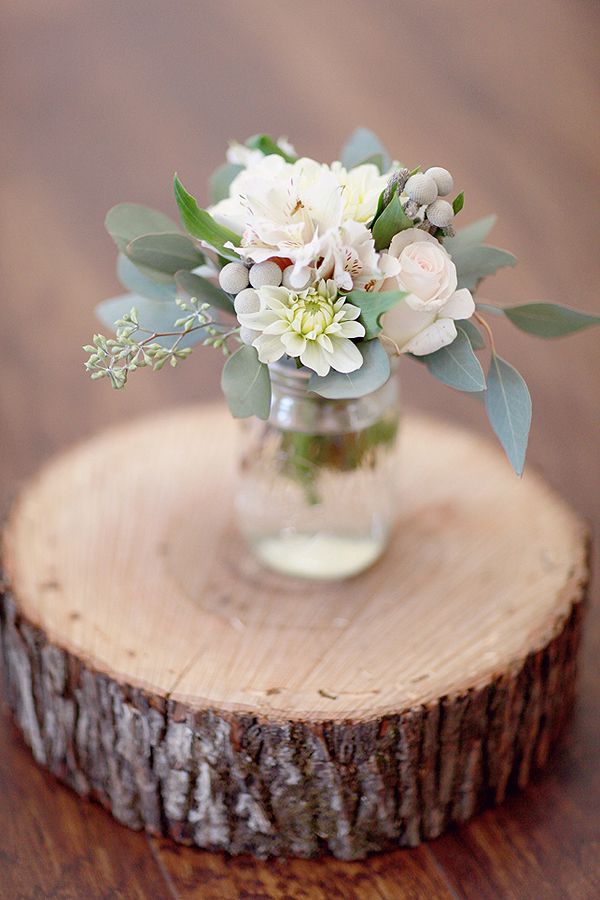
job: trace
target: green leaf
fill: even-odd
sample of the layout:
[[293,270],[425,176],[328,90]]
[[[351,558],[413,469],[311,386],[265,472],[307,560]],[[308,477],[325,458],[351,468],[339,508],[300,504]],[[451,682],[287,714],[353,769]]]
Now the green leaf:
[[309,390],[329,399],[345,399],[361,397],[377,389],[386,383],[390,375],[390,365],[389,358],[380,341],[376,339],[361,342],[356,345],[363,356],[363,365],[356,371],[349,373],[340,373],[332,369],[326,376],[312,375],[309,381]]
[[458,230],[453,237],[444,239],[444,246],[452,256],[460,249],[482,243],[488,236],[497,221],[497,216],[492,214]]
[[381,172],[387,172],[391,165],[389,154],[380,140],[373,132],[365,128],[358,128],[352,134],[342,150],[341,157],[341,162],[346,169],[350,169],[369,161],[374,157],[381,157]]
[[525,381],[515,368],[493,352],[488,377],[488,386],[485,397],[485,407],[491,425],[516,473],[520,476],[523,471],[530,427],[532,407],[530,395]]
[[455,215],[459,213],[463,208],[464,206],[464,192],[461,191],[455,198],[452,203],[453,211]]
[[485,377],[479,361],[474,353],[469,339],[465,330],[457,323],[458,336],[452,343],[423,357],[428,369],[432,375],[447,385],[463,392],[472,392],[485,390],[486,386]]
[[458,279],[458,287],[473,291],[479,282],[487,276],[494,274],[499,268],[509,266],[514,267],[518,261],[510,252],[497,248],[480,244],[474,244],[449,251],[456,266]]
[[231,412],[235,418],[246,418],[254,415],[263,420],[268,419],[270,410],[271,390],[269,371],[267,366],[259,361],[256,349],[251,346],[244,345],[226,360],[222,373],[221,385]]
[[202,264],[205,260],[203,255],[188,237],[180,233],[164,233],[160,234],[151,234],[140,237],[129,243],[126,248],[127,255],[133,262],[172,276],[178,271],[185,268],[189,270]]
[[600,316],[586,314],[574,309],[556,304],[540,302],[501,308],[504,314],[516,327],[525,332],[543,338],[552,339],[568,335],[589,327],[600,324]]
[[[97,305],[95,311],[98,318],[106,328],[116,331],[115,323],[126,314],[130,313],[132,308],[136,309],[141,328],[146,329],[150,332],[178,332],[182,329],[175,328],[174,323],[182,314],[174,301],[166,301],[152,300],[139,295],[127,293],[105,300]],[[205,338],[206,334],[202,328],[184,337],[178,346],[182,348],[193,346]],[[174,337],[165,338],[157,338],[156,342],[164,346],[172,346]],[[136,339],[147,337],[140,329],[131,334]]]
[[237,261],[240,257],[224,245],[229,242],[238,247],[241,241],[240,236],[224,226],[218,224],[206,210],[199,208],[195,198],[187,192],[175,174],[174,181],[174,187],[175,195],[184,225],[190,234],[203,241],[221,256],[231,260]]
[[257,134],[247,139],[245,143],[248,148],[260,150],[264,155],[280,155],[287,163],[292,163],[296,161],[296,157],[289,155],[279,146],[275,140],[268,135],[264,134]]
[[466,334],[472,346],[473,350],[477,350],[484,349],[486,345],[483,337],[480,331],[474,323],[470,320],[465,320],[457,321],[457,327],[459,326]]
[[370,341],[378,336],[382,329],[380,319],[382,315],[390,310],[400,302],[408,293],[397,290],[395,291],[367,292],[361,291],[353,291],[346,295],[346,300],[361,309],[359,320],[365,328],[366,332],[364,340]]
[[209,191],[211,202],[215,204],[229,196],[229,191],[231,183],[240,172],[244,170],[244,166],[231,163],[225,163],[214,171],[209,180]]
[[117,275],[122,285],[130,291],[141,296],[152,300],[173,301],[177,295],[175,284],[170,277],[166,283],[157,281],[154,270],[148,270],[143,267],[137,267],[125,254],[119,253],[117,260]]
[[228,295],[222,290],[208,280],[187,270],[183,270],[176,273],[175,279],[178,290],[190,297],[194,297],[203,302],[207,303],[212,307],[233,315],[233,304]]
[[379,251],[389,248],[392,238],[401,231],[413,227],[414,223],[405,213],[399,198],[396,193],[392,198],[381,214],[377,217],[372,230],[376,250]]
[[125,250],[127,244],[141,236],[154,233],[179,232],[179,226],[170,217],[159,211],[138,204],[122,203],[111,208],[105,217],[105,227],[121,251]]

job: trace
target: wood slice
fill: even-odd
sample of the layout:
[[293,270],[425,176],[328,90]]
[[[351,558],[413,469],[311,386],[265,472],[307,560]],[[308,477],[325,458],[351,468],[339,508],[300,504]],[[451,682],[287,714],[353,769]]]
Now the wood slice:
[[397,460],[402,474],[400,521],[388,553],[372,570],[341,584],[295,581],[264,571],[240,544],[230,520],[235,468],[236,426],[223,409],[207,407],[184,409],[108,431],[52,461],[23,491],[5,532],[2,632],[9,701],[35,758],[80,793],[100,800],[120,822],[204,847],[266,855],[314,856],[326,850],[346,860],[393,845],[414,845],[503,797],[511,784],[525,785],[533,767],[543,765],[573,700],[582,603],[588,577],[586,529],[534,474],[517,480],[498,451],[477,437],[441,423],[408,417]]

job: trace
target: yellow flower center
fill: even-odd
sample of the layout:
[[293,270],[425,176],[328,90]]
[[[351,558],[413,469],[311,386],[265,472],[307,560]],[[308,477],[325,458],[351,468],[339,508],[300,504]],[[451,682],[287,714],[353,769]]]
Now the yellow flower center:
[[295,331],[305,336],[312,333],[321,334],[333,323],[335,311],[333,302],[329,297],[324,297],[315,290],[311,290],[306,296],[298,296],[291,306],[291,323]]

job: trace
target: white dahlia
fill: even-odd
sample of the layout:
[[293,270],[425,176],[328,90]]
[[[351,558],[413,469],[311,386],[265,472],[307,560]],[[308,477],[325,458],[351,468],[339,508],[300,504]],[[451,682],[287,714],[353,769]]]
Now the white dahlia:
[[321,376],[327,375],[331,367],[338,372],[348,373],[359,369],[363,362],[362,355],[351,339],[364,337],[366,329],[356,320],[361,311],[338,294],[336,283],[332,280],[322,280],[317,284],[299,292],[283,287],[267,286],[259,289],[260,310],[254,313],[238,314],[238,319],[243,327],[257,333],[252,342],[262,363],[273,363],[285,355],[301,359],[301,363]]

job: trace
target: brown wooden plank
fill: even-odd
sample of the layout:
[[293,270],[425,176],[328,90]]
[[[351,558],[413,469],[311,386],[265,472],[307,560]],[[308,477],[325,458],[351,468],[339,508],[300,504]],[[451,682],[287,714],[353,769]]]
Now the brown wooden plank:
[[169,897],[169,890],[159,866],[149,851],[144,836],[120,826],[99,807],[79,800],[75,795],[34,764],[30,753],[23,745],[4,707],[0,715],[0,894],[4,898],[74,898],[125,897],[132,900],[146,900],[150,897]]
[[200,853],[191,848],[181,847],[168,840],[149,838],[164,867],[173,890],[182,900],[200,897],[204,900],[237,900],[242,897],[264,900],[272,897],[290,900],[390,900],[419,900],[426,898],[449,900],[457,896],[426,846],[373,857],[368,863],[351,863],[328,859],[306,861],[297,859],[260,861],[250,857],[231,858],[221,854]]
[[[100,225],[107,206],[124,198],[171,208],[168,183],[175,166],[199,192],[228,138],[264,129],[287,133],[313,155],[332,156],[344,133],[358,121],[373,126],[403,159],[448,165],[467,193],[466,221],[494,209],[502,216],[493,239],[515,251],[523,265],[489,283],[485,295],[499,300],[554,299],[599,312],[600,255],[597,251],[599,149],[598,7],[564,0],[511,0],[495,5],[459,0],[449,5],[306,1],[300,14],[268,0],[258,4],[181,2],[175,12],[160,3],[79,3],[49,0],[42,5],[24,2],[3,9],[3,85],[6,101],[0,181],[0,247],[2,271],[0,490],[4,505],[18,481],[50,453],[104,423],[173,402],[217,395],[218,367],[207,352],[173,372],[141,377],[119,397],[82,377],[80,347],[95,326],[91,304],[117,291],[113,250]],[[568,750],[527,794],[418,853],[436,852],[460,896],[557,897],[597,896],[598,708],[600,701],[600,623],[597,615],[588,619],[580,706]],[[3,878],[17,896],[47,896],[52,867],[45,862],[45,842],[52,846],[56,866],[86,869],[88,896],[106,896],[144,843],[94,807],[83,806],[35,768],[8,728],[3,729],[0,780],[26,814],[0,803],[0,842]],[[505,355],[522,370],[533,388],[535,413],[530,458],[597,528],[600,523],[600,480],[596,477],[600,442],[598,336],[591,334],[550,345],[498,328]],[[479,407],[424,378],[419,367],[403,365],[404,395],[417,405],[485,430]],[[393,872],[383,883],[373,881],[380,859],[354,868],[364,891],[397,898],[399,888],[423,897],[423,886],[401,852],[380,860],[393,860]],[[185,850],[175,872],[208,857]],[[62,896],[73,896],[77,880],[67,876]],[[227,861],[228,871],[241,872],[243,861]],[[92,861],[77,864],[84,843]],[[298,863],[305,878],[314,864]],[[65,841],[65,814],[72,832]],[[173,852],[160,845],[159,859]]]

